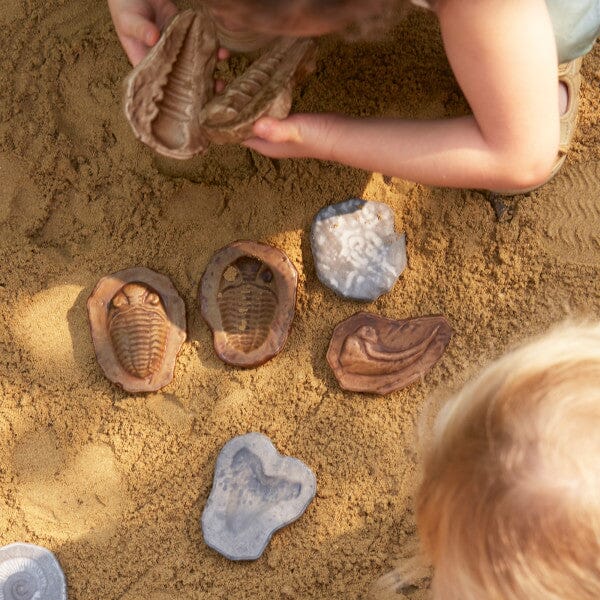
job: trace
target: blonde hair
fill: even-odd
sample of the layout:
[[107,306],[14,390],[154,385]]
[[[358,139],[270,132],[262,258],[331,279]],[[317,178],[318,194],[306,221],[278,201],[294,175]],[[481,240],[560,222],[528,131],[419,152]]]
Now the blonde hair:
[[600,596],[600,325],[565,325],[497,360],[446,404],[436,419],[431,442],[425,453],[422,480],[416,499],[416,518],[423,549],[434,565],[433,596],[447,600],[598,600]]
[[417,523],[424,549],[435,566],[433,594],[451,600],[480,600],[484,598],[535,600],[597,600],[600,596],[600,325],[563,326],[496,361],[446,405],[436,420],[433,439],[424,461],[424,475],[417,497]]

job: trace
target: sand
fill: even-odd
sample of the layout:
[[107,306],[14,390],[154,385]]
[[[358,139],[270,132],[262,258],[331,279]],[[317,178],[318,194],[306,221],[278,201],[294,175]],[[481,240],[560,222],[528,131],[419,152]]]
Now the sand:
[[[3,30],[0,55],[0,317],[0,544],[26,540],[53,550],[66,571],[71,600],[336,598],[357,599],[416,539],[410,496],[416,480],[415,424],[428,398],[441,398],[503,349],[567,316],[597,315],[600,309],[600,185],[600,46],[584,61],[580,128],[564,169],[554,181],[530,195],[509,200],[499,221],[485,194],[473,191],[434,189],[314,160],[270,160],[240,147],[213,148],[206,156],[183,162],[160,158],[135,140],[121,111],[121,83],[130,68],[115,36],[104,1],[8,0],[0,13]],[[382,42],[353,44],[323,39],[317,73],[296,93],[296,110],[336,110],[350,114],[425,117],[459,114],[467,110],[446,63],[434,18],[415,11]],[[317,474],[318,494],[300,521],[276,533],[260,561],[233,564],[204,545],[198,521],[210,490],[216,455],[231,437],[254,430],[269,435],[280,452],[299,458]],[[256,370],[240,370],[223,365],[213,353],[210,332],[199,313],[196,288],[211,255],[224,245],[240,237],[270,243],[285,251],[299,271],[297,314],[286,347],[279,356]],[[160,392],[131,396],[106,380],[95,360],[86,316],[86,300],[100,276],[134,266],[146,266],[169,276],[186,302],[189,334],[178,359],[174,381]],[[383,397],[342,392],[324,360],[330,334],[337,323],[361,309],[396,319],[443,312],[457,331],[443,359],[421,383]],[[391,293],[368,305],[340,299],[317,281],[309,245],[309,225],[319,208],[355,196],[388,203],[395,212],[397,228],[407,233],[409,265]]]

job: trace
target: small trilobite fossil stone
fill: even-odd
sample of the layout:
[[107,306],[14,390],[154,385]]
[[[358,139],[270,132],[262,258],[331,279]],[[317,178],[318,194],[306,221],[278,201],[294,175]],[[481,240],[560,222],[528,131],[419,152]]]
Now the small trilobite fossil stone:
[[60,565],[53,553],[42,547],[31,544],[21,543],[14,543],[0,548],[0,599],[5,600],[67,600],[66,580]]
[[285,342],[294,316],[297,280],[297,272],[285,254],[273,247],[249,241],[238,241],[223,248],[212,258],[202,278],[199,295],[202,315],[212,330],[215,350],[222,360],[235,366],[252,367],[260,365],[279,353]]
[[310,70],[314,56],[315,43],[309,39],[279,38],[241,75],[232,81],[222,94],[214,96],[214,71],[216,63],[218,39],[227,34],[222,29],[218,30],[209,12],[202,4],[195,10],[187,10],[176,15],[166,28],[159,41],[125,80],[125,113],[137,138],[165,156],[181,159],[189,158],[205,151],[211,141],[215,143],[236,143],[250,137],[253,123],[262,116],[268,115],[280,118],[287,116],[291,106],[291,90],[298,76]]
[[445,318],[440,315],[429,316],[400,320],[394,320],[364,312],[360,312],[338,324],[334,330],[327,353],[327,360],[342,388],[350,391],[369,392],[384,394],[403,388],[424,376],[441,357],[452,336],[453,331]]
[[297,459],[280,455],[268,437],[258,433],[251,433],[231,439],[222,449],[217,459],[212,490],[202,515],[202,527],[205,543],[231,560],[253,560],[259,558],[275,531],[299,518],[313,499],[316,492],[316,479],[312,471],[303,463]]
[[199,118],[200,110],[213,97],[217,45],[216,30],[206,8],[199,7],[197,11],[187,10],[176,15],[165,29],[160,39],[140,64],[130,73],[125,82],[125,113],[137,138],[160,153],[173,158],[186,159],[204,151],[208,146],[209,140]]
[[216,143],[226,143],[242,141],[251,135],[253,123],[262,116],[271,116],[277,118],[285,118],[291,109],[294,78],[300,66],[308,61],[308,57],[314,46],[314,42],[310,39],[281,38],[264,54],[251,64],[248,70],[233,81],[221,95],[216,96],[205,106],[201,117],[210,139]]
[[172,379],[176,355],[185,339],[185,310],[183,302],[167,277],[145,268],[135,268],[119,272],[100,280],[88,301],[88,312],[96,356],[107,377],[130,392],[154,391],[168,384]]
[[169,326],[168,318],[159,294],[144,283],[132,282],[123,286],[110,302],[108,321],[110,338],[121,366],[134,377],[145,378],[153,375],[160,369],[166,349],[166,342]]

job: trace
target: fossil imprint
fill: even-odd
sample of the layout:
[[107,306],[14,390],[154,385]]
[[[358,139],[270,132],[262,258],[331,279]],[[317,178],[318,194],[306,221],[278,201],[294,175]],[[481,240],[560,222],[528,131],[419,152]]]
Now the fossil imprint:
[[94,347],[99,364],[108,378],[130,392],[155,391],[167,385],[172,379],[176,355],[186,337],[185,310],[183,302],[167,277],[145,268],[135,268],[122,271],[100,279],[88,301],[88,312]]
[[368,392],[384,394],[403,388],[425,375],[441,357],[452,336],[453,331],[446,319],[440,315],[429,316],[400,320],[393,320],[370,313],[360,312],[338,324],[334,330],[327,354],[327,360],[342,388],[349,391]]
[[311,39],[278,38],[247,70],[228,85],[223,94],[214,96],[214,75],[218,42],[224,38],[223,30],[218,30],[208,10],[200,5],[196,10],[187,10],[176,15],[165,29],[160,39],[140,64],[130,73],[125,82],[125,113],[137,138],[163,155],[179,159],[186,159],[205,151],[211,143],[237,143],[251,136],[253,123],[261,116],[286,117],[291,107],[292,89],[297,75],[308,70],[315,44]]
[[66,580],[60,565],[54,554],[45,548],[36,545],[25,543],[13,543],[0,548],[0,599],[5,600],[67,600]]
[[199,297],[202,315],[212,330],[215,350],[220,359],[232,365],[243,367],[259,366],[280,352],[288,336],[295,310],[297,272],[290,260],[278,249],[267,245],[249,241],[237,241],[218,251],[211,260],[202,278]]

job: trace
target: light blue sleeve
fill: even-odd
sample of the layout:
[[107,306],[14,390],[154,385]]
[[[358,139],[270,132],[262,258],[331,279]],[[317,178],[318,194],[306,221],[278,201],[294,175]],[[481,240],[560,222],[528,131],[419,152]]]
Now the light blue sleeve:
[[546,0],[551,19],[553,24],[558,53],[559,63],[569,61],[590,51],[596,39],[600,34],[600,0]]

